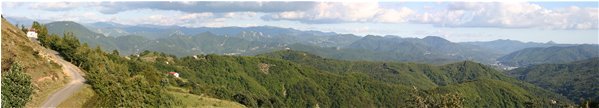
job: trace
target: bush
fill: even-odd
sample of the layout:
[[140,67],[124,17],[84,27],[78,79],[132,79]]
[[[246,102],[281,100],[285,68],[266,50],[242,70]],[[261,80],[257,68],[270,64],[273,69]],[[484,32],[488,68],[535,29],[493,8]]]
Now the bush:
[[31,83],[31,77],[26,74],[22,72],[22,67],[18,64],[20,63],[14,63],[11,67],[9,71],[7,72],[2,73],[2,107],[8,108],[11,107],[24,107],[26,103],[30,100],[31,100],[31,96],[33,93],[33,89]]

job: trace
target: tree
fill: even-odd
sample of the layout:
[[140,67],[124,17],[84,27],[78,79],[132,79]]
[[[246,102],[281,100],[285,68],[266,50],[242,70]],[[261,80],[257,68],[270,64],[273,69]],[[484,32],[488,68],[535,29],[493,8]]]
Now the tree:
[[[26,32],[29,30],[25,28],[24,25],[21,25],[21,30],[26,33]],[[18,26],[19,25],[15,26],[18,27]]]
[[115,55],[119,55],[118,49],[117,51],[116,49],[112,51],[112,54]]
[[22,72],[22,67],[18,64],[20,63],[14,63],[11,67],[8,72],[6,72],[2,73],[2,107],[8,108],[11,107],[24,107],[26,103],[30,100],[31,100],[31,96],[33,93],[33,89],[31,83],[31,77],[26,74]]
[[414,88],[411,93],[411,99],[407,100],[408,105],[412,105],[407,107],[431,108],[463,108],[464,106],[463,104],[464,100],[462,96],[458,93],[452,93],[440,94],[433,92],[427,93],[426,91],[422,91],[418,90],[416,87],[412,87]]

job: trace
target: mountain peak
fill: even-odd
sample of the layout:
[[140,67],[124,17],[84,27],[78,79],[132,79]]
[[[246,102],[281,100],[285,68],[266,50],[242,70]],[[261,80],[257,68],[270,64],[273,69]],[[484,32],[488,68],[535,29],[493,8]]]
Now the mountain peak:
[[434,45],[443,44],[451,43],[451,42],[445,39],[438,36],[428,36],[422,39],[423,40],[431,44],[436,44]]
[[422,39],[427,40],[447,40],[439,36],[427,36]]
[[84,26],[78,23],[71,21],[54,21],[56,22],[52,22],[45,25],[48,26],[66,26],[64,27],[68,26],[82,29],[83,28],[87,29]]

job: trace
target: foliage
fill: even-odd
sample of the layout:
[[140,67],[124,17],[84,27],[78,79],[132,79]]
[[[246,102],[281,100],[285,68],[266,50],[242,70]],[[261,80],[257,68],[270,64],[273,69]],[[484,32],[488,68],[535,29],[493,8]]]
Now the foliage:
[[59,52],[66,59],[85,70],[87,83],[91,85],[96,94],[93,98],[94,102],[88,102],[91,106],[112,107],[139,107],[162,106],[169,106],[179,104],[172,95],[168,94],[159,82],[166,76],[154,68],[145,63],[133,61],[130,61],[117,55],[103,52],[99,47],[91,48],[86,44],[81,45],[76,37],[71,33],[65,33],[63,37],[59,37],[56,35],[48,35],[41,43],[46,46]]
[[465,107],[463,102],[465,99],[458,93],[437,94],[436,92],[430,92],[430,93],[423,91],[418,90],[415,86],[414,88],[411,93],[410,92],[411,97],[407,102],[406,107],[423,108],[430,108],[428,107],[437,108],[461,108]]
[[[494,106],[514,107],[521,106],[536,99],[552,99],[568,101],[557,95],[529,84],[522,83],[499,72],[481,64],[468,61],[439,66],[435,66],[423,64],[378,62],[346,61],[322,58],[308,53],[286,50],[260,55],[256,57],[208,55],[198,55],[194,57],[173,58],[156,52],[145,52],[139,56],[128,56],[133,60],[150,62],[161,71],[177,71],[183,79],[187,78],[188,82],[177,82],[177,79],[168,79],[170,85],[190,89],[190,93],[235,101],[250,107],[383,107],[398,107],[408,104],[412,98],[411,86],[422,88],[424,93],[421,97],[429,97],[428,105],[455,107]],[[172,58],[170,65],[156,60]],[[537,104],[548,104],[545,102],[533,101]],[[501,84],[506,86],[488,86],[494,84]],[[497,89],[502,89],[499,91],[488,92]],[[469,86],[458,86],[464,84]]]
[[2,107],[24,107],[26,103],[30,100],[31,100],[31,96],[33,93],[33,87],[31,84],[31,77],[26,74],[22,71],[22,68],[18,62],[17,63],[13,63],[11,67],[8,71],[2,72]]
[[508,72],[508,74],[517,78],[531,83],[563,95],[579,103],[589,100],[593,101],[594,103],[598,103],[599,97],[599,76],[599,58],[592,58],[590,59],[582,60],[569,63],[557,64],[546,64],[534,65],[527,67],[515,69]]

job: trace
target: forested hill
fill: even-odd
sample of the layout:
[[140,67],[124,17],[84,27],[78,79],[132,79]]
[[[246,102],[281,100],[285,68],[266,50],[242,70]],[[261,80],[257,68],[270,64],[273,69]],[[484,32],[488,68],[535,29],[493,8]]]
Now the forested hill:
[[[531,85],[527,83],[523,83],[502,75],[498,72],[481,64],[467,61],[442,66],[408,63],[360,62],[352,62],[333,60],[329,63],[323,61],[324,67],[333,67],[328,69],[284,59],[260,56],[256,57],[209,55],[199,55],[180,58],[162,53],[146,51],[137,56],[120,57],[117,50],[110,53],[105,53],[99,48],[90,48],[85,44],[80,44],[74,36],[67,34],[62,38],[52,35],[43,39],[42,43],[61,52],[66,58],[79,65],[87,71],[86,78],[98,96],[91,100],[98,100],[88,104],[96,106],[165,106],[178,105],[176,98],[164,93],[163,87],[170,85],[182,88],[189,89],[189,93],[235,101],[250,107],[421,107],[425,106],[466,107],[507,107],[546,106],[551,105],[548,100],[559,100],[561,105],[570,104],[568,100],[555,94]],[[167,77],[164,73],[173,71],[179,72],[182,79]],[[310,54],[300,54],[290,51],[281,55],[287,57],[293,57],[287,55],[314,56]],[[351,66],[348,71],[337,70],[344,66]],[[127,99],[122,99],[121,95],[125,95]],[[145,97],[139,100],[135,97]]]
[[580,102],[589,101],[589,100],[593,101],[595,105],[599,104],[599,84],[599,58],[593,58],[589,59],[568,63],[556,64],[545,64],[533,65],[528,67],[515,69],[508,72],[510,75],[522,80],[526,81],[539,86],[563,95],[575,101]]
[[445,91],[441,93],[462,93],[469,94],[464,96],[465,102],[467,106],[500,106],[506,103],[498,102],[505,98],[494,99],[496,98],[482,98],[485,97],[503,97],[503,93],[511,94],[512,93],[518,93],[513,96],[519,98],[515,100],[527,99],[518,96],[526,96],[536,97],[531,94],[537,95],[546,94],[551,95],[555,94],[539,88],[527,83],[524,83],[508,77],[493,69],[480,64],[469,61],[460,62],[441,66],[435,66],[423,64],[407,63],[373,62],[368,62],[358,61],[352,62],[323,58],[304,52],[288,50],[286,51],[281,51],[259,55],[265,57],[283,59],[328,72],[342,74],[364,74],[371,78],[385,82],[395,84],[411,86],[423,89]]
[[501,54],[507,54],[520,50],[528,48],[538,47],[542,47],[561,46],[572,46],[575,44],[558,44],[551,41],[549,42],[544,43],[532,42],[523,42],[515,40],[503,39],[498,39],[500,40],[487,41],[467,42],[462,42],[460,43],[474,45],[486,48],[491,49],[500,53]]
[[[256,56],[199,55],[187,56],[179,58],[166,52],[143,51],[136,55],[122,57],[117,49],[107,54],[99,47],[91,47],[87,44],[79,41],[78,37],[71,33],[63,33],[64,36],[52,35],[40,38],[42,45],[57,50],[66,59],[86,70],[86,78],[96,94],[87,104],[91,106],[112,107],[145,107],[154,106],[173,107],[181,104],[179,100],[168,93],[167,88],[172,86],[188,90],[189,93],[234,101],[250,107],[422,107],[426,106],[439,107],[534,107],[565,106],[572,104],[564,97],[528,83],[516,80],[482,64],[470,61],[457,62],[440,66],[412,63],[349,61],[337,60],[324,58],[307,53],[290,50],[279,51]],[[178,72],[181,78],[174,78],[166,72]],[[560,103],[552,104],[550,100],[555,100]],[[430,37],[433,41],[437,39]]]
[[559,46],[547,47],[529,48],[517,51],[496,59],[501,63],[506,65],[515,66],[526,66],[535,64],[554,63],[565,63],[597,57],[599,57],[599,45],[595,44],[582,44],[584,45],[568,46]]

